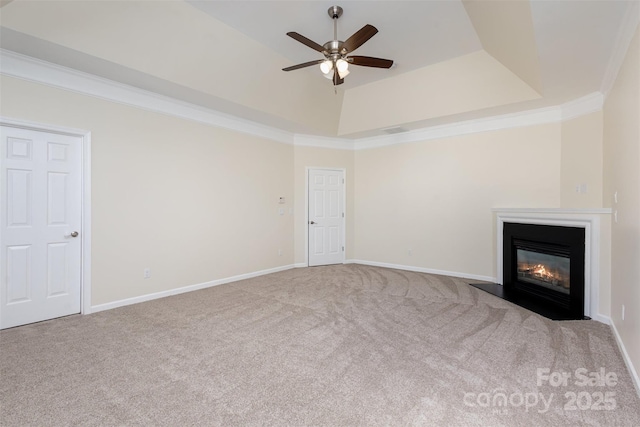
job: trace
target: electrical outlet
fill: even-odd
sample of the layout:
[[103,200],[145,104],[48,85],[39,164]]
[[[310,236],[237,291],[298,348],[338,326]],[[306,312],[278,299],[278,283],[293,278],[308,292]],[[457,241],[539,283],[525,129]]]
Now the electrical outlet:
[[408,249],[408,255],[411,256],[412,256],[412,249]]
[[278,249],[278,255],[281,256],[282,256],[283,252],[282,249]]
[[143,276],[146,280],[147,279],[151,278],[151,273],[150,268],[145,268],[143,272]]
[[625,318],[625,306],[623,303],[621,311],[621,318],[624,322]]

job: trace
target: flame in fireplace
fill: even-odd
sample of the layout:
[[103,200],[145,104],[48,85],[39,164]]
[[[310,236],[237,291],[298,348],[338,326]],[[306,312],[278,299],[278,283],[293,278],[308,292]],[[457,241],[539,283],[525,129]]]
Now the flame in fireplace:
[[548,267],[543,264],[535,264],[519,263],[518,268],[519,272],[526,274],[533,278],[543,281],[547,283],[559,286],[568,286],[568,281],[566,277],[558,272],[550,270]]
[[549,272],[548,272],[545,266],[541,264],[538,264],[534,266],[533,270],[534,274],[542,278],[551,278],[554,276]]

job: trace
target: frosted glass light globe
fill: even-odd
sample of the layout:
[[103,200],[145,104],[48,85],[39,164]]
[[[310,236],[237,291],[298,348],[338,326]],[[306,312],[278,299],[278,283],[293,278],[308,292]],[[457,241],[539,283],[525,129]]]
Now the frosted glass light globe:
[[325,61],[320,64],[321,73],[322,72],[323,74],[327,74],[333,69],[333,65],[332,61],[328,60]]

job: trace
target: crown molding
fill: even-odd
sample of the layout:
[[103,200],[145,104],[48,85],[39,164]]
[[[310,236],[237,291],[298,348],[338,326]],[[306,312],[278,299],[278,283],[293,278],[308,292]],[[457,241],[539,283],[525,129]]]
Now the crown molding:
[[359,150],[398,144],[415,142],[445,138],[489,131],[560,122],[602,110],[604,96],[598,91],[580,98],[558,106],[548,107],[538,109],[467,121],[421,129],[400,134],[388,135],[360,139],[355,142],[354,149]]
[[614,84],[620,69],[623,63],[630,44],[634,36],[640,20],[640,1],[630,1],[627,7],[624,19],[620,27],[609,62],[607,66],[600,90],[606,99]]
[[560,107],[549,107],[485,118],[477,119],[420,129],[404,133],[363,138],[356,141],[354,147],[357,150],[381,147],[391,145],[424,141],[464,135],[482,132],[534,125],[560,121],[562,116]]
[[294,145],[299,146],[334,149],[349,150],[354,150],[354,140],[341,138],[324,137],[311,135],[297,134],[294,137]]
[[293,134],[288,132],[185,102],[86,73],[3,49],[0,49],[0,73],[5,75],[46,85],[150,111],[177,117],[217,127],[236,131],[255,136],[293,145]]
[[561,106],[562,117],[562,121],[566,121],[602,110],[604,105],[604,95],[600,92],[594,92],[578,99],[567,102]]
[[347,150],[358,150],[465,135],[482,132],[560,122],[601,110],[604,98],[602,93],[596,92],[561,105],[430,127],[402,133],[355,139],[324,137],[294,133],[241,118],[120,83],[3,49],[0,49],[0,74],[38,83],[130,106],[271,140],[297,146]]

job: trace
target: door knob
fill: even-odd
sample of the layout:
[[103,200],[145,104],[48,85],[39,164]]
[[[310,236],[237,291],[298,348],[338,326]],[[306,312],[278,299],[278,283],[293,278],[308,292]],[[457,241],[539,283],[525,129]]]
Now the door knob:
[[313,221],[308,222],[313,225],[313,224],[317,224]]
[[76,231],[74,231],[64,237],[74,237],[74,238],[78,236],[80,234]]

